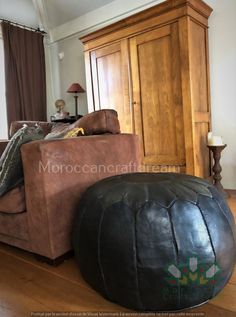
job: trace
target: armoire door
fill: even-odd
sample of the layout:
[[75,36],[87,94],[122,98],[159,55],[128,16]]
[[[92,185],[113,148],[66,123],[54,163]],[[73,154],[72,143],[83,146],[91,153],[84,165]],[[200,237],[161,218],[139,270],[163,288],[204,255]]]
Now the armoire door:
[[128,40],[122,40],[122,41],[100,48],[91,52],[90,59],[91,57],[91,67],[94,96],[94,110],[107,109],[115,109],[118,113],[121,128],[121,132],[132,132],[131,117],[131,104],[129,88],[128,47]]
[[147,165],[175,165],[184,166],[185,160],[184,127],[183,118],[180,63],[179,49],[178,28],[178,23],[174,23],[154,30],[143,33],[130,39],[130,54],[132,81],[132,87],[134,122],[134,130],[140,137],[142,143],[144,160],[143,163]]

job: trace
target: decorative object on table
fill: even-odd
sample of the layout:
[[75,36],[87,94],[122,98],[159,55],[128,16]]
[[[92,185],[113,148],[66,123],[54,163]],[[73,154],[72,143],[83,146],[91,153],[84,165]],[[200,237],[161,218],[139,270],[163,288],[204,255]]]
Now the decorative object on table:
[[75,117],[78,118],[78,93],[85,93],[85,90],[81,87],[79,83],[74,83],[68,88],[67,92],[70,93],[74,93],[75,103]]
[[57,110],[59,113],[63,113],[63,109],[65,108],[65,101],[62,99],[58,99],[57,101],[56,99],[55,105],[57,109]]
[[84,194],[80,202],[77,216],[74,221],[73,244],[80,270],[85,280],[96,290],[109,300],[132,309],[144,311],[174,311],[193,307],[204,303],[216,296],[228,282],[234,269],[236,252],[234,219],[226,202],[213,185],[202,179],[184,174],[164,173],[134,173],[107,178],[90,187]]
[[208,145],[208,147],[213,154],[214,164],[212,170],[214,174],[213,175],[213,179],[214,185],[217,189],[223,196],[223,197],[228,198],[229,196],[229,195],[224,189],[222,183],[221,185],[222,175],[221,177],[222,168],[220,164],[221,154],[223,150],[227,147],[226,143],[225,145]]
[[69,115],[69,113],[62,110],[65,108],[65,101],[62,99],[57,99],[55,103],[55,107],[57,108],[57,112],[50,118],[52,122],[56,120],[61,120],[67,118]]

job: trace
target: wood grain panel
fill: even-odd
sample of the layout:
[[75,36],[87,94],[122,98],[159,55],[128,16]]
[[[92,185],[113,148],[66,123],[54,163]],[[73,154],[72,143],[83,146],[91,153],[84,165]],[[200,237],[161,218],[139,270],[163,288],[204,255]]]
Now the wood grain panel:
[[200,111],[205,112],[209,111],[208,96],[208,89],[207,66],[207,60],[206,55],[207,57],[206,42],[206,29],[197,23],[191,20],[190,25],[190,33],[195,36],[189,36],[190,46],[190,50],[195,53],[190,55],[190,62],[191,80],[192,100],[192,104],[195,111]]
[[187,173],[206,178],[210,176],[210,164],[209,153],[206,142],[207,134],[210,129],[211,120],[210,109],[209,76],[208,71],[208,62],[207,29],[203,26],[188,17],[184,17],[179,21],[180,39],[181,72],[182,76],[182,86],[183,100],[184,118],[185,132],[186,158]]
[[197,123],[197,122],[199,123],[203,122],[201,123],[209,123],[210,121],[210,116],[209,112],[194,112],[194,122]]
[[174,22],[185,15],[190,16],[198,21],[203,25],[208,26],[208,18],[212,11],[212,9],[201,0],[192,1],[194,0],[167,0],[162,3],[120,21],[90,34],[80,38],[80,39],[85,45],[85,50],[90,50],[106,44],[112,41],[117,41],[129,36],[147,31],[158,26],[162,26],[165,24]]
[[206,178],[210,176],[210,158],[209,151],[207,147],[207,135],[210,130],[210,100],[208,70],[208,60],[207,37],[207,29],[201,25],[190,19],[189,24],[189,32],[190,68],[191,80],[192,106],[194,112],[193,117],[194,138],[195,160],[195,175]]
[[[155,17],[160,19],[163,15],[165,13],[169,11],[177,12],[179,13],[178,9],[181,7],[187,8],[187,12],[189,16],[196,15],[194,16],[202,22],[202,23],[207,25],[207,19],[212,12],[212,8],[207,5],[206,3],[201,0],[169,0],[161,3],[150,8],[130,16],[117,22],[82,37],[79,39],[84,43],[91,42],[91,44],[95,42],[93,41],[98,38],[104,37],[109,34],[115,34],[116,31],[121,30],[123,31],[125,27],[128,31],[130,26],[134,26],[146,20],[150,21],[151,18]],[[155,25],[159,25],[157,21]],[[177,18],[177,15],[174,17]]]
[[105,56],[97,58],[97,70],[99,89],[99,99],[100,109],[104,108],[108,108],[115,109],[119,108],[123,101],[122,98],[122,81],[120,69],[121,69],[121,56],[120,52],[116,52]]
[[185,164],[184,153],[183,119],[182,110],[182,100],[180,92],[180,76],[178,54],[177,34],[175,31],[178,25],[174,25],[171,29],[169,26],[142,34],[142,35],[132,38],[130,42],[131,54],[131,60],[135,121],[135,131],[141,136],[144,155],[144,163],[149,164]]
[[86,80],[86,90],[87,94],[88,110],[89,112],[93,112],[95,108],[94,101],[94,92],[92,78],[91,62],[90,57],[90,52],[85,52],[85,62]]
[[193,119],[193,114],[194,112],[192,108],[191,99],[190,69],[189,56],[189,17],[183,17],[178,21],[179,29],[180,51],[181,73],[181,80],[182,84],[181,86],[182,90],[183,102],[183,112],[185,136],[186,165],[186,173],[189,174],[194,175],[195,171],[195,151],[193,142],[194,138]]
[[107,109],[115,109],[118,113],[121,128],[121,132],[132,132],[131,110],[130,105],[129,86],[128,61],[127,57],[128,51],[127,41],[125,40],[119,43],[115,43],[103,48],[91,52],[92,72],[92,77],[94,93],[94,110]]
[[185,166],[169,165],[144,165],[142,171],[142,172],[159,173],[184,173],[186,172],[186,168]]
[[209,151],[207,147],[207,135],[209,130],[209,126],[208,123],[195,123],[195,143],[196,157],[196,161],[195,176],[197,176],[207,178],[210,174],[210,169],[209,162],[210,156]]
[[85,44],[85,49],[89,50],[90,58],[86,58],[86,63],[90,61],[92,72],[92,84],[93,94],[89,94],[90,100],[94,101],[94,109],[113,107],[118,111],[123,132],[135,132],[140,136],[143,152],[143,164],[157,166],[175,166],[185,169],[185,173],[209,178],[211,160],[207,159],[208,155],[208,150],[205,143],[207,133],[211,128],[209,69],[208,44],[208,17],[213,10],[201,0],[168,0],[162,3],[87,36],[82,39]]

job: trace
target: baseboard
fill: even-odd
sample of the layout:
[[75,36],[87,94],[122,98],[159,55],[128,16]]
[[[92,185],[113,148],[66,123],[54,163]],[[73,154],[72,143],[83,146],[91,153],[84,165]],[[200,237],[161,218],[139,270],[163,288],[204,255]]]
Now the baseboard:
[[236,199],[236,190],[226,189],[227,193],[231,196],[229,197],[235,197]]

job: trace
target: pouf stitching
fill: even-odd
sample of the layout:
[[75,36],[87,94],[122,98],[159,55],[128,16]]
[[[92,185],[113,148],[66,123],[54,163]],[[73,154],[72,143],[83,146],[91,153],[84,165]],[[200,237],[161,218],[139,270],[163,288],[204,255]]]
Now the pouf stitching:
[[[175,187],[176,187],[174,183],[169,183],[169,186],[170,184],[172,188],[169,188],[170,191],[175,195],[178,200],[180,200],[184,198],[180,197],[180,195],[173,190],[175,189],[176,191]],[[196,194],[196,201],[188,198],[185,198],[183,199],[191,203],[196,204],[198,193],[196,193],[193,189],[189,189],[188,187],[188,190],[195,194]],[[182,184],[176,184],[178,185],[177,187],[183,190],[184,189],[186,193],[186,186],[180,185]]]
[[232,236],[235,241],[235,235],[231,225],[228,219],[228,218],[223,211],[221,206],[217,200],[213,198],[213,199],[216,203],[221,211],[224,217],[229,225],[231,233]]
[[[101,225],[102,221],[101,220],[99,224],[99,228],[98,237],[99,235],[98,244],[98,259],[99,267],[101,274],[101,275],[103,282],[103,286],[107,296],[109,299],[108,294],[107,287],[105,281],[104,274],[101,266],[100,251],[100,247]],[[79,227],[78,226],[79,232],[78,239],[78,243],[79,245],[81,231],[80,229],[86,214],[87,209],[85,208],[83,208],[83,212],[81,216]],[[102,218],[100,219],[103,219],[104,214],[104,210],[103,205],[98,198],[95,197],[95,201],[97,201],[101,206],[103,210]],[[82,199],[81,204],[83,201]],[[87,192],[86,195],[88,192],[87,190]]]
[[[171,229],[171,233],[173,242],[174,249],[175,251],[176,263],[178,266],[179,262],[179,249],[175,232],[174,227],[173,221],[171,213],[171,208],[172,208],[174,204],[169,208],[167,208],[167,214],[168,216]],[[178,310],[181,305],[180,301],[180,285],[179,280],[177,285],[178,287]]]
[[[102,207],[102,213],[101,218],[99,223],[98,236],[98,259],[99,267],[101,274],[101,275],[103,282],[104,289],[106,293],[107,298],[110,298],[108,294],[107,284],[106,284],[104,272],[102,267],[101,256],[101,246],[100,248],[101,242],[101,230],[104,217],[105,211],[104,207],[103,209]],[[102,205],[101,202],[100,205]]]
[[[210,233],[207,222],[203,213],[202,209],[198,203],[198,207],[202,217],[203,221],[205,225],[206,230],[208,234],[209,239],[211,246],[214,256],[215,260],[214,261],[214,265],[216,265],[216,258],[217,260],[215,248]],[[213,298],[214,291],[215,289],[215,285],[213,284],[212,294],[211,298]],[[213,279],[215,282],[215,276],[214,274]]]
[[[209,189],[206,185],[210,185],[207,183],[206,184],[195,181],[196,182],[192,182],[189,180],[184,180],[184,181],[182,180],[180,185],[184,185],[188,188],[189,188],[197,194],[199,195],[200,194],[204,196],[208,196],[207,197],[213,198],[212,194]],[[198,190],[198,192],[193,188],[190,186],[194,183],[195,183],[199,185],[199,189],[200,187],[201,189],[200,193]],[[207,193],[205,192],[206,190],[207,192]],[[202,190],[203,188],[203,192]]]
[[[114,187],[107,189],[105,193],[103,193],[96,197],[96,199],[99,203],[101,206],[103,211],[102,213],[101,220],[99,224],[98,239],[98,259],[99,267],[101,274],[103,282],[104,289],[106,294],[107,299],[111,299],[109,295],[107,294],[109,293],[108,290],[104,273],[102,266],[101,259],[100,245],[101,241],[101,230],[105,212],[105,207],[109,208],[108,207],[110,206],[104,204],[101,200],[105,195],[109,194],[109,191],[112,190],[117,187],[120,186],[120,183],[116,184],[112,186]],[[113,204],[119,202],[119,200],[117,201],[113,201]],[[105,183],[105,180],[108,180],[109,183],[110,178],[103,180]],[[124,199],[124,195],[122,195],[122,200]],[[129,208],[131,207],[127,205]],[[123,183],[125,183],[124,181]],[[89,189],[88,190],[89,192]]]
[[142,209],[140,206],[140,209],[135,213],[134,214],[134,223],[135,231],[134,229],[135,238],[134,236],[135,246],[135,257],[136,261],[135,265],[136,271],[136,284],[138,289],[137,289],[140,305],[142,308],[142,310],[146,310],[145,305],[144,307],[143,301],[141,296],[140,287],[140,283],[138,271],[138,256],[139,252],[138,252],[137,235],[137,219],[138,215]]

